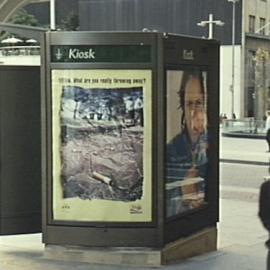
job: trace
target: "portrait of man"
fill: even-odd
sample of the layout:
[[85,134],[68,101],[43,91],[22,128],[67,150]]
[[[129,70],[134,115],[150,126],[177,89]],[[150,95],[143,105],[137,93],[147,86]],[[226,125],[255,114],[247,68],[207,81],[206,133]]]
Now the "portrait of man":
[[178,70],[169,70],[167,73],[167,134],[166,160],[166,216],[169,217],[187,212],[187,211],[199,208],[205,204],[205,181],[208,158],[207,157],[208,142],[207,131],[207,105],[206,72],[199,70],[190,70],[186,71]]

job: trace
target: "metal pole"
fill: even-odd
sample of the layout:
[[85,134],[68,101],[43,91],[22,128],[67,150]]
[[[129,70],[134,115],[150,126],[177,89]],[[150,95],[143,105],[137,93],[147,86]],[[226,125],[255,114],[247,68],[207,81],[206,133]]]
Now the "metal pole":
[[50,26],[51,30],[55,30],[56,29],[55,16],[55,0],[50,0]]
[[213,35],[214,25],[223,26],[224,24],[225,23],[220,20],[213,20],[213,14],[209,14],[209,20],[207,21],[202,21],[196,24],[199,26],[204,27],[207,25],[208,25],[208,39],[213,39]]
[[232,117],[233,119],[234,111],[234,101],[235,83],[235,50],[235,1],[233,1],[233,5],[232,22],[232,83],[231,87],[232,95]]
[[213,14],[209,14],[209,21],[208,26],[209,24],[209,30],[208,37],[209,39],[213,39]]
[[234,103],[235,83],[235,23],[235,4],[240,0],[229,0],[227,1],[232,2],[232,80],[230,88],[232,96],[232,105],[231,110],[232,118],[234,115]]

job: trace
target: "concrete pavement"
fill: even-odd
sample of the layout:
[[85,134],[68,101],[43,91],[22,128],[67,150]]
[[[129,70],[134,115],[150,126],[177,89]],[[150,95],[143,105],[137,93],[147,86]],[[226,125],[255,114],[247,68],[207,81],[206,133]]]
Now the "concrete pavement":
[[[218,251],[195,257],[179,263],[162,267],[162,269],[181,270],[192,270],[196,269],[205,270],[250,270],[265,269],[266,250],[264,244],[267,234],[257,218],[257,203],[239,201],[235,200],[226,200],[221,200],[221,218],[218,226],[219,232]],[[0,236],[0,269],[3,270],[59,270],[65,269],[72,270],[87,270],[89,269],[94,270],[141,269],[150,269],[152,268],[133,267],[109,265],[98,265],[49,260],[43,257],[43,251],[44,247],[41,243],[41,234],[31,234],[33,235]]]
[[266,140],[262,139],[235,138],[231,137],[220,137],[220,159],[224,161],[232,161],[241,163],[243,162],[247,163],[260,164],[269,164],[270,154],[269,152],[265,152],[269,149],[268,148]]
[[[224,188],[229,193],[228,189],[236,189],[241,187],[222,186],[221,193],[220,216],[220,221],[218,225],[219,234],[218,247],[218,251],[191,258],[180,263],[161,267],[162,269],[181,270],[192,270],[196,269],[205,270],[250,270],[265,269],[266,250],[264,243],[267,237],[267,233],[263,228],[257,216],[258,206],[257,200],[248,200],[225,198]],[[10,236],[0,236],[0,270],[27,270],[31,269],[36,270],[59,270],[64,269],[73,270],[90,270],[143,269],[150,269],[150,268],[104,265],[87,264],[48,260],[43,255],[44,246],[41,243],[41,234],[32,234],[34,235]],[[265,140],[230,138],[221,138],[221,159],[235,162],[242,161],[257,164],[268,164],[269,160],[270,154],[265,152],[266,144]],[[258,185],[250,187],[242,187],[242,192],[250,191],[251,188],[253,192],[258,198]],[[261,177],[263,178],[265,171],[261,171]]]

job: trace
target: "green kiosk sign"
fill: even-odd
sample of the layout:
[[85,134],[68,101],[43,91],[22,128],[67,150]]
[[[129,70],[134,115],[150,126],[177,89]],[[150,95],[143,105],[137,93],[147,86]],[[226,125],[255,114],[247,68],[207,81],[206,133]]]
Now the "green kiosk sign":
[[91,46],[87,45],[77,45],[73,46],[67,45],[58,45],[56,46],[51,46],[51,61],[59,63],[68,63],[77,62],[81,63],[102,62],[130,63],[147,63],[151,62],[151,46],[147,45],[95,45]]

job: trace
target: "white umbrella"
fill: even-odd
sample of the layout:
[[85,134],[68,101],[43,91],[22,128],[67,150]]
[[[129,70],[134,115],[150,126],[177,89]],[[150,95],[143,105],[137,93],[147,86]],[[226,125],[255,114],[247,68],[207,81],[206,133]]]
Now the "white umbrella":
[[38,43],[38,41],[34,39],[30,39],[26,40],[26,43]]
[[12,37],[9,38],[7,38],[1,41],[1,43],[8,44],[14,44],[19,43],[24,41],[18,38]]

